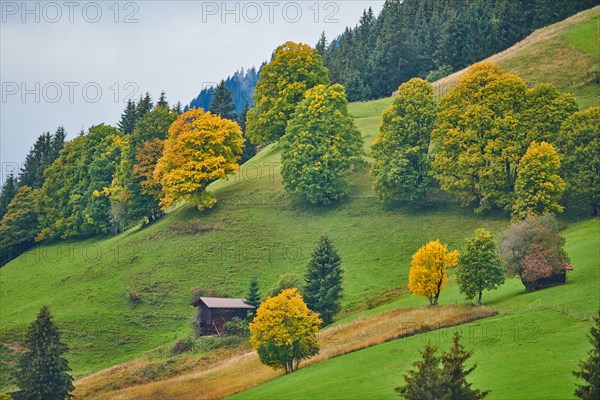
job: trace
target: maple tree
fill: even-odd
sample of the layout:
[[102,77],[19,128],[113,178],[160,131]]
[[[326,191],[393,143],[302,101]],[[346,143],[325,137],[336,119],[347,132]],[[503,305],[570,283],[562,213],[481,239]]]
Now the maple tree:
[[178,116],[169,129],[162,157],[158,160],[155,171],[155,176],[162,186],[162,197],[161,204],[163,208],[173,205],[175,201],[190,201],[200,209],[209,208],[216,204],[216,200],[205,188],[213,181],[224,178],[230,173],[239,169],[238,161],[242,150],[243,142],[242,133],[238,124],[200,109],[192,109]]
[[414,295],[426,297],[429,301],[431,305],[437,305],[440,293],[443,291],[447,278],[447,273],[448,269],[456,266],[459,254],[458,250],[448,252],[448,246],[443,244],[438,240],[430,242],[423,246],[413,255],[409,273],[409,282],[408,287]]
[[250,331],[252,335],[250,341],[257,351],[262,363],[275,369],[280,368],[284,370],[286,374],[297,370],[301,361],[317,354],[319,350],[317,339],[317,332],[322,321],[317,314],[309,309],[297,289],[285,289],[279,295],[269,298],[263,302],[256,312],[256,316],[249,326]]
[[323,60],[317,51],[305,44],[288,41],[275,50],[271,61],[260,69],[260,78],[256,86],[254,94],[255,107],[248,112],[247,119],[247,134],[255,144],[263,144],[277,140],[284,135],[288,121],[307,90],[317,85],[329,83],[328,71],[323,65]]

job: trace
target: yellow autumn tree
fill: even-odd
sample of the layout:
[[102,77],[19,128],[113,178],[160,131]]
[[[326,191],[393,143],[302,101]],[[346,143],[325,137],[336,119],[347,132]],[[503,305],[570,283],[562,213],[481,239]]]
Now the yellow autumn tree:
[[448,247],[437,240],[428,243],[422,247],[413,255],[409,275],[409,282],[408,286],[414,295],[427,297],[431,305],[437,305],[440,293],[444,288],[447,278],[447,270],[457,265],[459,252],[456,250],[449,252]]
[[270,297],[261,304],[252,323],[250,323],[249,328],[252,335],[250,341],[256,350],[262,363],[275,369],[282,368],[286,374],[297,370],[301,360],[306,359],[318,353],[317,332],[322,321],[317,314],[309,309],[296,288],[283,290],[278,296]]
[[199,209],[211,208],[217,201],[205,188],[212,182],[224,178],[230,173],[239,169],[238,161],[244,142],[239,124],[199,109],[193,109],[180,115],[173,123],[169,129],[162,156],[157,163],[154,173],[156,178],[162,186],[162,196],[161,205],[164,209],[178,200],[189,201],[197,205]]

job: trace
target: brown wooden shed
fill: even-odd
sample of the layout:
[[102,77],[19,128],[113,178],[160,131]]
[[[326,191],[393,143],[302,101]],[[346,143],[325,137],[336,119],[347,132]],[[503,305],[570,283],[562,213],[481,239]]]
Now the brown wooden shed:
[[196,321],[197,325],[197,335],[211,335],[220,334],[223,330],[223,325],[228,321],[235,317],[242,318],[246,318],[249,310],[255,309],[253,305],[246,304],[244,299],[205,297],[201,297],[192,303],[193,306],[198,307],[198,313]]

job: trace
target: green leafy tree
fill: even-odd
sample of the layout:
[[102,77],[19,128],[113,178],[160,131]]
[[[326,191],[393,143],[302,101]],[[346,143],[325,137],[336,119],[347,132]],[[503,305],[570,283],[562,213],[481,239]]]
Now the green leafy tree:
[[549,213],[558,213],[563,211],[563,207],[559,203],[564,190],[564,182],[559,175],[560,167],[560,158],[552,145],[545,142],[538,143],[532,142],[525,154],[521,159],[515,186],[515,193],[516,201],[513,207],[513,219],[522,219],[530,215],[543,215]]
[[306,44],[290,42],[286,42],[275,50],[271,61],[261,68],[259,80],[255,89],[254,96],[255,107],[248,112],[247,131],[248,135],[255,144],[265,144],[279,139],[285,134],[288,121],[307,90],[317,85],[329,83],[328,71],[323,65],[322,59],[318,52]]
[[482,294],[484,290],[494,290],[504,283],[504,268],[495,243],[490,232],[484,229],[477,229],[473,238],[467,240],[464,251],[459,256],[457,272],[457,277],[460,291],[468,300],[478,296],[477,303],[482,305]]
[[129,99],[125,108],[121,116],[120,120],[117,124],[118,129],[122,132],[126,134],[132,133],[135,128],[136,123],[138,118],[138,113],[136,109],[136,104],[133,100]]
[[512,210],[515,203],[515,187],[520,163],[531,142],[544,140],[556,144],[561,123],[578,107],[572,95],[558,94],[555,88],[547,85],[529,88],[520,77],[507,73],[495,64],[488,62],[482,62],[472,66],[459,82],[441,101],[436,126],[432,134],[434,160],[432,172],[444,190],[457,195],[466,203],[478,202],[478,211],[494,208]]
[[588,207],[593,215],[600,215],[600,141],[598,137],[600,130],[600,107],[592,107],[587,110],[575,113],[563,124],[561,129],[559,150],[561,158],[561,171],[566,183],[565,192],[569,199]]
[[236,107],[232,97],[231,91],[225,86],[225,82],[223,79],[216,87],[212,98],[210,107],[209,111],[214,114],[218,115],[223,118],[231,120],[236,120],[238,115],[234,113]]
[[407,400],[426,400],[437,399],[441,400],[447,398],[447,389],[442,386],[442,371],[440,367],[440,359],[434,346],[427,344],[421,354],[422,359],[413,363],[413,369],[408,372],[404,377],[405,385],[394,389]]
[[10,174],[5,181],[2,186],[0,190],[0,220],[3,218],[7,211],[10,203],[13,199],[17,193],[18,189],[18,182],[16,177],[12,174]]
[[414,78],[401,86],[393,104],[384,112],[379,134],[372,145],[374,160],[372,172],[374,179],[374,187],[381,200],[402,200],[420,202],[424,200],[431,181],[429,174],[430,165],[429,154],[430,135],[435,121],[436,105],[431,84],[419,78]]
[[304,281],[303,277],[298,274],[294,273],[283,273],[279,278],[277,282],[269,289],[268,296],[270,297],[274,297],[280,294],[283,290],[288,289],[297,289],[301,293],[304,289]]
[[451,349],[443,354],[441,358],[442,366],[442,377],[444,389],[448,391],[447,400],[479,400],[485,398],[491,391],[486,391],[482,392],[477,389],[472,389],[472,384],[467,381],[467,377],[477,368],[476,364],[469,368],[466,367],[466,363],[473,353],[466,350],[460,343],[460,335],[456,332],[453,339],[453,345]]
[[43,306],[36,319],[28,329],[23,345],[29,350],[23,353],[19,361],[19,370],[16,375],[17,384],[21,389],[23,398],[34,400],[42,399],[47,400],[61,400],[73,397],[71,393],[74,389],[72,376],[68,373],[70,369],[68,362],[63,356],[69,349],[60,339],[60,333],[52,318],[48,307]]
[[242,131],[244,139],[244,145],[242,155],[240,160],[240,164],[244,163],[256,155],[256,147],[249,138],[246,133],[246,127],[247,115],[250,109],[247,101],[244,108],[242,112],[238,118],[238,123]]
[[256,277],[254,277],[251,281],[249,287],[248,293],[245,300],[246,303],[253,306],[257,308],[259,307],[261,303],[261,299],[259,291],[259,286],[258,281]]
[[284,185],[287,191],[301,195],[313,204],[327,205],[339,199],[347,193],[349,186],[347,179],[348,173],[358,168],[362,162],[362,138],[353,124],[352,118],[348,113],[344,88],[340,85],[327,86],[319,85],[307,91],[306,97],[298,106],[293,118],[289,122],[285,135],[282,139],[282,160],[281,173]]
[[21,186],[10,203],[7,210],[0,223],[0,249],[4,252],[3,257],[4,261],[7,261],[20,253],[32,244],[38,232],[38,216],[36,204],[36,192],[30,186]]
[[591,329],[589,338],[593,348],[588,352],[589,358],[584,362],[579,362],[580,370],[573,372],[575,376],[584,380],[585,384],[578,384],[576,388],[575,395],[579,398],[585,400],[592,400],[600,398],[600,309],[597,316],[594,319],[596,324]]
[[310,309],[318,313],[323,321],[323,325],[327,325],[331,323],[334,316],[341,310],[341,300],[343,296],[342,280],[343,276],[343,270],[341,266],[341,259],[335,245],[327,235],[322,235],[316,247],[308,264],[305,276],[305,287],[303,292],[305,301]]
[[58,159],[46,169],[44,184],[40,190],[40,196],[38,204],[41,231],[35,240],[43,240],[59,237],[65,238],[95,235],[111,232],[112,226],[111,215],[110,192],[111,182],[120,162],[123,143],[123,133],[113,127],[101,124],[90,128],[87,134],[77,137],[66,144]]

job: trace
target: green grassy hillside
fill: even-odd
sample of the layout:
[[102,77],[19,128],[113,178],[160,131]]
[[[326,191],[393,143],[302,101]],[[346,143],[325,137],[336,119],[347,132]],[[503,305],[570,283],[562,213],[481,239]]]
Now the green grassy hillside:
[[[591,317],[599,308],[600,272],[600,220],[594,220],[571,225],[564,233],[567,239],[567,249],[575,270],[569,273],[567,285],[526,294],[519,279],[511,279],[497,291],[485,294],[486,304],[500,311],[500,315],[477,322],[398,340],[366,349],[310,366],[233,397],[237,399],[324,399],[347,398],[376,399],[398,399],[394,388],[404,383],[403,376],[417,359],[426,342],[431,342],[445,351],[450,347],[453,333],[457,330],[463,334],[463,344],[475,353],[471,359],[479,365],[471,377],[475,387],[493,390],[490,399],[520,398],[535,399],[572,398],[576,380],[571,373],[577,366],[578,360],[584,359],[590,346],[586,336],[592,324]],[[442,303],[461,302],[456,284],[450,284],[447,291],[442,294]],[[395,308],[424,302],[413,297],[407,297],[395,303]]]
[[[0,269],[0,340],[6,347],[0,346],[0,389],[8,384],[8,373],[14,360],[15,345],[42,305],[49,305],[57,321],[65,332],[65,339],[72,349],[68,356],[77,377],[133,358],[190,333],[193,311],[189,304],[193,288],[209,289],[232,296],[244,296],[251,277],[257,276],[264,293],[284,272],[303,272],[315,242],[321,233],[328,232],[339,247],[345,271],[345,308],[349,309],[369,303],[384,292],[406,284],[410,257],[419,246],[430,239],[439,239],[460,250],[464,238],[479,226],[497,232],[509,223],[505,216],[487,215],[479,216],[442,198],[430,207],[419,210],[406,207],[387,208],[380,205],[371,188],[371,179],[367,170],[353,176],[350,196],[338,205],[324,209],[308,207],[286,194],[281,185],[279,170],[280,149],[273,144],[244,166],[240,173],[225,182],[216,182],[211,188],[220,201],[215,209],[202,213],[185,204],[159,221],[142,229],[136,228],[115,237],[63,242],[36,247]],[[351,105],[350,110],[363,134],[367,151],[377,131],[382,111],[390,104],[391,98]],[[588,25],[557,40],[578,52],[590,46]],[[416,299],[404,298],[388,307],[416,304]],[[141,295],[141,304],[130,304],[129,293]],[[519,284],[507,285],[503,293],[513,286],[513,294],[521,293]],[[446,295],[447,301],[460,299],[451,289]],[[578,328],[576,335],[581,336],[585,330]]]

